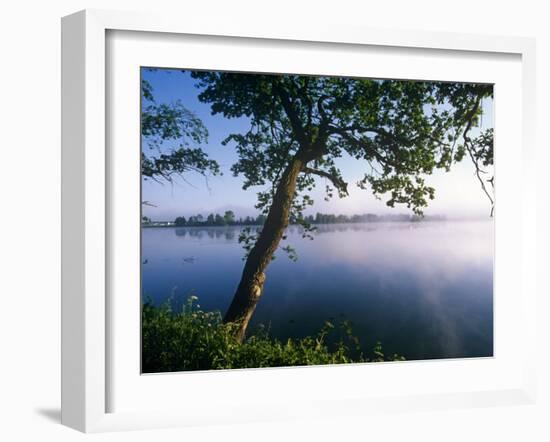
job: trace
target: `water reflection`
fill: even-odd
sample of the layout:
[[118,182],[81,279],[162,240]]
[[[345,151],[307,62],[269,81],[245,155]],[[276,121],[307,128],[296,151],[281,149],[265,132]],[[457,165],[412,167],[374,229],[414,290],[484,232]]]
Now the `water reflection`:
[[[354,322],[354,331],[368,348],[377,340],[382,341],[387,351],[403,354],[409,359],[451,357],[487,356],[492,354],[493,323],[492,280],[493,227],[491,222],[441,222],[407,223],[383,223],[318,225],[314,241],[302,238],[302,227],[289,226],[285,243],[291,244],[298,252],[298,263],[290,262],[281,251],[268,269],[264,295],[256,311],[252,326],[261,322],[269,325],[271,334],[282,339],[316,333],[327,318],[345,318]],[[173,292],[181,300],[193,293],[199,296],[202,308],[209,310],[226,310],[242,272],[244,250],[236,240],[243,227],[148,228],[143,230],[143,281],[143,293],[160,303]]]

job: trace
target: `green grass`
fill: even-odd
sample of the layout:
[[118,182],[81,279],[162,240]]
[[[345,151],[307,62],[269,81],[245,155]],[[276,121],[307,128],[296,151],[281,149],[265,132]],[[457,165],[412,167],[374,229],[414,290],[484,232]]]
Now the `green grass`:
[[169,302],[159,307],[147,302],[142,305],[142,371],[147,373],[178,371],[316,365],[404,360],[402,356],[394,355],[388,358],[383,353],[381,344],[377,343],[371,355],[366,356],[361,352],[359,340],[353,336],[350,323],[345,320],[336,325],[327,321],[317,335],[298,339],[290,339],[282,341],[270,337],[264,327],[249,336],[241,343],[235,340],[231,324],[223,324],[220,312],[204,312],[195,305],[196,297],[192,296],[179,312],[172,308]]

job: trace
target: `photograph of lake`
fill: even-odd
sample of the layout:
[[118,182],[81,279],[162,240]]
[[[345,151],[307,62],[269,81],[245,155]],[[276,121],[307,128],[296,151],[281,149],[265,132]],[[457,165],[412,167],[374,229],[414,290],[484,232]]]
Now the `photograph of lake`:
[[493,85],[481,84],[285,74],[224,72],[142,67],[141,76],[141,124],[141,299],[142,373],[489,357],[493,356],[494,169],[493,160]]

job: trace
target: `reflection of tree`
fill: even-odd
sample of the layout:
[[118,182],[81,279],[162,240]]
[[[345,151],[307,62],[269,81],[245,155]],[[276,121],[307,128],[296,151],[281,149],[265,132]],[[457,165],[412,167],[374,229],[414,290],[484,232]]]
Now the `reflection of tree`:
[[[424,228],[430,225],[428,223],[406,222],[379,222],[375,223],[342,224],[329,224],[319,225],[315,231],[315,235],[320,235],[328,233],[341,232],[345,232],[349,231],[354,232],[370,232],[382,230],[396,230],[394,231],[403,230],[407,230]],[[297,233],[301,233],[302,228],[298,226],[294,226],[289,229],[289,232],[294,233],[294,229],[296,229]]]
[[229,242],[235,242],[239,228],[235,226],[230,227],[226,226],[224,227],[191,227],[179,228],[173,229],[177,237],[189,237],[195,239],[200,240],[206,237],[217,240],[222,239]]
[[[320,235],[337,232],[371,232],[379,230],[407,230],[423,228],[429,226],[429,223],[407,222],[372,222],[368,223],[350,223],[318,224],[314,235]],[[200,241],[205,238],[211,239],[222,240],[229,242],[236,242],[238,235],[242,230],[242,226],[236,226],[214,227],[192,227],[178,228],[174,229],[175,235],[182,238],[189,237]],[[287,235],[301,238],[306,231],[302,225],[292,225],[287,228]],[[251,234],[256,235],[261,231],[261,226],[253,226],[249,228]]]

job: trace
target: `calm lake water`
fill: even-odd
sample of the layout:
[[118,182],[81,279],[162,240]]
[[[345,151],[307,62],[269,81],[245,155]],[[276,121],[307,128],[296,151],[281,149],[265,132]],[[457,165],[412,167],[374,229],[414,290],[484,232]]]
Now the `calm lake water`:
[[[270,335],[282,339],[316,334],[327,320],[347,319],[353,323],[354,334],[360,338],[364,349],[371,349],[377,341],[381,341],[386,354],[398,353],[410,359],[446,358],[491,356],[493,352],[493,227],[492,221],[348,224],[319,226],[314,240],[302,239],[300,228],[293,226],[289,227],[287,243],[297,249],[298,261],[292,263],[281,250],[268,269],[264,293],[253,317],[251,328],[261,323],[269,327]],[[192,227],[188,228],[142,228],[142,294],[159,304],[171,296],[180,303],[192,294],[198,296],[201,309],[226,311],[242,273],[244,251],[237,240],[241,227]]]

